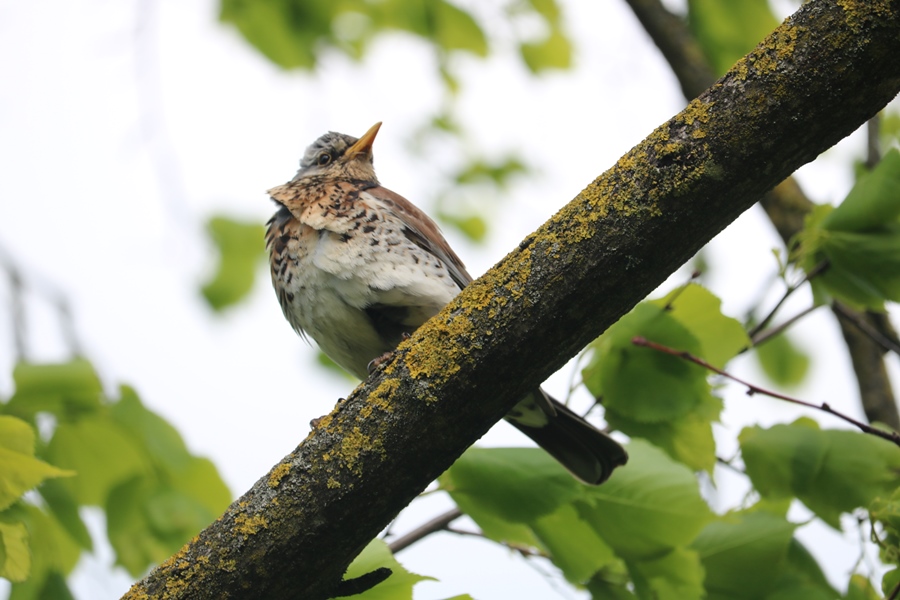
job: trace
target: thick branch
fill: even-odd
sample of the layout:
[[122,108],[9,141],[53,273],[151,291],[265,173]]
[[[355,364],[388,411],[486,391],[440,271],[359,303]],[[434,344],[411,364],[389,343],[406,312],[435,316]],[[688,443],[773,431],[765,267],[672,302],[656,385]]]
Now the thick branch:
[[[714,80],[714,74],[711,67],[682,19],[668,11],[659,0],[626,0],[640,22],[666,59],[678,79],[686,99],[694,98]],[[863,410],[870,422],[881,422],[900,430],[900,415],[879,345],[854,326],[862,322],[869,327],[876,327],[878,318],[872,314],[846,308],[853,313],[853,318],[835,311],[851,360],[857,380]],[[793,178],[788,178],[762,196],[760,203],[785,244],[789,245],[793,237],[803,229],[805,217],[814,206]],[[869,120],[869,161],[874,161],[877,154],[877,134],[871,135],[872,123],[877,122],[877,116]]]
[[351,559],[412,499],[509,409],[528,389],[532,389],[645,296],[768,189],[845,136],[883,107],[900,88],[900,0],[859,2],[815,0],[807,4],[723,78],[599,177],[554,217],[400,346],[393,357],[320,423],[304,442],[187,546],[132,588],[127,598],[250,598],[319,600],[331,596]]

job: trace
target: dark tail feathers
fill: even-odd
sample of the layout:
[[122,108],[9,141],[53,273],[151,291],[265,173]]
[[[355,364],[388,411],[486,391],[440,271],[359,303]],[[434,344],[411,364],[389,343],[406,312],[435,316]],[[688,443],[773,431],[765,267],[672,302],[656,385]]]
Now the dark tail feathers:
[[559,402],[550,399],[556,415],[547,415],[548,421],[545,425],[538,427],[520,424],[509,418],[510,423],[530,438],[563,465],[577,478],[587,484],[597,485],[606,481],[616,467],[624,465],[628,459],[626,451],[620,444]]

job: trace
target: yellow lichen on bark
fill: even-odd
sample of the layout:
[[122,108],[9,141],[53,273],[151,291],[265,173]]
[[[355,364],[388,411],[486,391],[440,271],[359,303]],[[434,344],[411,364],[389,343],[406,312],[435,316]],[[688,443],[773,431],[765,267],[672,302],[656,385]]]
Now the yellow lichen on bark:
[[270,472],[267,484],[270,488],[274,488],[279,485],[283,477],[289,474],[290,470],[290,464],[286,462],[283,462],[278,465]]
[[890,0],[837,0],[837,4],[843,9],[846,14],[846,19],[847,23],[855,33],[860,33],[865,27],[868,19],[889,17],[892,13],[890,5]]
[[268,527],[268,522],[265,517],[260,514],[252,515],[248,515],[244,513],[239,513],[234,518],[234,532],[240,535],[247,536],[253,535]]

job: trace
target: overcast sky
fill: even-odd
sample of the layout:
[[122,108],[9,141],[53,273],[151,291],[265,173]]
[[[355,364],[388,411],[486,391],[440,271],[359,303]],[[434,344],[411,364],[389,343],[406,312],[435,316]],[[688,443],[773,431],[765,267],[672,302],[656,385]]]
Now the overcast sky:
[[[136,387],[146,404],[173,422],[194,452],[213,458],[235,495],[242,493],[307,435],[309,421],[327,412],[353,385],[314,366],[314,353],[285,323],[264,271],[250,301],[223,315],[212,315],[197,293],[213,257],[202,235],[203,220],[217,211],[262,221],[275,210],[264,191],[291,178],[304,147],[328,129],[359,136],[376,121],[384,122],[374,149],[381,183],[416,202],[454,158],[450,150],[435,149],[433,161],[411,164],[404,143],[441,100],[430,53],[411,37],[396,35],[379,41],[360,65],[335,55],[325,60],[320,75],[282,72],[256,53],[234,30],[218,23],[215,2],[81,0],[77,2],[0,2],[0,247],[24,272],[30,289],[56,289],[71,301],[79,339],[111,391],[122,381]],[[472,147],[494,152],[517,150],[539,167],[539,175],[515,187],[512,199],[488,207],[496,221],[490,243],[477,247],[449,230],[446,234],[474,276],[484,271],[637,142],[685,104],[672,76],[623,2],[581,2],[567,8],[566,19],[578,47],[576,72],[531,79],[506,52],[487,63],[459,58],[464,91],[459,111],[473,132]],[[398,556],[409,568],[442,580],[418,586],[417,599],[430,600],[467,592],[478,598],[578,598],[530,565],[491,544],[442,533]],[[751,209],[711,245],[712,289],[723,297],[725,312],[740,318],[776,268],[769,249],[781,244],[760,212]],[[775,423],[808,413],[762,398],[747,399],[739,388],[725,388],[728,400],[719,434],[721,455],[733,455],[735,433],[745,423]],[[844,355],[837,351],[818,360],[809,385],[793,392],[859,416],[857,396]],[[850,185],[847,157],[860,152],[862,138],[857,134],[829,153],[824,164],[802,171],[802,182],[817,201],[839,201]],[[65,360],[68,349],[42,292],[28,295],[28,346],[34,361]],[[856,542],[814,525],[799,530],[837,583],[857,559]],[[83,565],[74,583],[79,598],[119,598],[131,580],[124,574],[108,578],[109,551],[101,548],[99,558]],[[0,289],[0,395],[9,395],[14,354],[8,307],[9,287],[4,279]],[[840,347],[835,326],[824,313],[805,320],[797,329],[808,349]],[[450,506],[436,495],[414,506],[395,529],[401,533]],[[706,486],[716,509],[734,505],[744,492],[739,482],[717,472],[718,489]],[[485,445],[519,445],[528,441],[503,423],[481,440]],[[550,389],[562,395],[573,372],[569,366],[551,380]],[[737,372],[759,379],[751,360],[743,358],[734,364]],[[799,293],[784,314],[806,307],[810,298]]]

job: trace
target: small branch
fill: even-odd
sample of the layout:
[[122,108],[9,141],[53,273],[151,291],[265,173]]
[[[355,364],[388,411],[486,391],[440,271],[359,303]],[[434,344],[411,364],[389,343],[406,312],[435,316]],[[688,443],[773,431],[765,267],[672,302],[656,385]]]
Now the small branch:
[[700,277],[701,271],[695,269],[691,274],[689,279],[677,288],[675,289],[666,305],[664,306],[664,310],[669,311],[671,310],[674,303],[678,298],[694,280]]
[[803,285],[826,270],[829,265],[827,260],[819,263],[805,275],[801,281],[787,288],[785,292],[773,308],[761,322],[747,333],[751,339],[755,338],[762,330],[766,328],[785,301],[798,289]]
[[68,297],[62,290],[31,268],[23,268],[0,243],[0,270],[6,271],[10,284],[10,305],[16,360],[25,360],[29,359],[28,348],[28,337],[26,305],[23,299],[26,293],[33,293],[51,306],[57,314],[62,338],[72,356],[83,356],[83,346],[79,340]]
[[27,356],[25,308],[23,298],[25,286],[20,271],[0,247],[0,267],[6,271],[10,289],[9,304],[13,337],[13,344],[16,362],[26,360]]
[[745,471],[733,465],[730,461],[716,455],[716,462],[721,465],[737,473],[742,475],[746,475]]
[[425,523],[412,531],[398,538],[388,545],[392,553],[397,553],[427,536],[438,531],[447,530],[450,523],[463,515],[462,511],[458,508],[454,508],[446,512]]
[[773,327],[764,331],[758,332],[755,336],[751,338],[751,345],[754,347],[763,343],[783,332],[799,320],[814,311],[819,305],[812,305],[790,318],[780,325]]
[[846,306],[838,302],[834,302],[832,308],[834,311],[857,327],[860,331],[885,350],[900,355],[900,341],[890,338],[874,327],[868,322],[857,312],[849,310]]
[[689,30],[684,20],[666,9],[660,0],[625,0],[666,59],[678,79],[685,98],[693,98],[714,83],[716,76],[706,59],[700,46]]
[[855,426],[864,432],[892,442],[900,447],[900,434],[893,432],[888,432],[877,429],[854,419],[835,410],[826,403],[818,405],[801,400],[782,394],[761,388],[712,365],[700,358],[685,351],[680,351],[648,340],[638,335],[631,340],[634,345],[644,347],[668,354],[691,362],[747,387],[747,395],[761,394],[795,404],[819,410],[833,415]]

